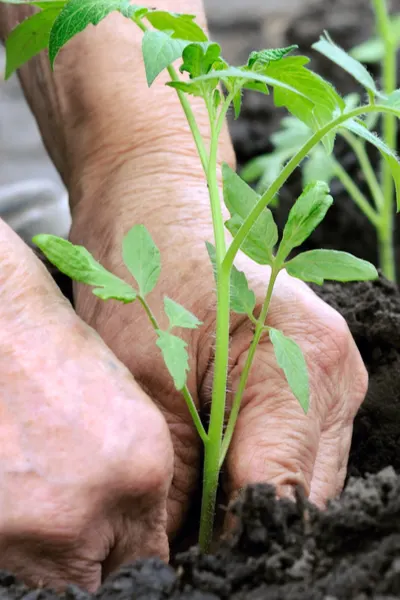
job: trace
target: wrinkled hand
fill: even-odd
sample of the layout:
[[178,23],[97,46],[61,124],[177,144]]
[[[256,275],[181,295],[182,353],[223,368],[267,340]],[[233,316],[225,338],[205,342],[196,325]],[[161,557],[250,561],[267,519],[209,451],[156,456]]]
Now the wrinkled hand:
[[64,299],[40,262],[15,234],[0,220],[0,299],[1,313],[0,346],[1,363],[0,376],[0,568],[12,571],[33,585],[49,585],[59,588],[71,581],[94,592],[109,571],[139,556],[159,555],[168,558],[168,543],[166,533],[166,500],[172,473],[172,447],[169,434],[163,417],[95,332],[80,320]]
[[[224,471],[228,494],[233,495],[245,485],[252,482],[268,481],[277,485],[284,494],[288,485],[303,484],[312,501],[321,505],[340,490],[344,481],[354,416],[365,394],[367,381],[366,373],[354,342],[342,317],[318,298],[306,285],[282,272],[278,278],[267,324],[281,330],[296,341],[304,351],[310,372],[311,408],[306,417],[291,393],[282,372],[278,367],[269,339],[265,338],[258,349]],[[212,238],[206,186],[189,166],[190,158],[164,148],[169,139],[165,135],[149,155],[131,160],[126,155],[96,196],[99,215],[107,213],[108,207],[114,207],[104,221],[82,215],[72,233],[72,242],[85,244],[105,266],[121,277],[130,277],[121,260],[121,239],[133,224],[145,223],[161,251],[163,268],[160,282],[148,299],[157,318],[161,318],[164,294],[171,297],[193,312],[204,324],[198,332],[181,332],[189,346],[191,370],[188,385],[200,411],[208,413],[211,397],[215,319],[215,298],[213,277],[204,242]],[[98,301],[87,288],[77,287],[77,309],[80,315],[97,330],[162,411],[169,425],[175,450],[175,468],[168,509],[169,519],[168,532],[172,537],[179,528],[201,477],[201,445],[182,397],[174,388],[155,343],[155,337],[139,304],[126,306]],[[231,330],[230,389],[235,392],[252,338],[252,327],[247,317],[233,317]],[[269,273],[243,257],[242,265],[261,305],[265,296]],[[114,212],[116,197],[120,207]],[[233,399],[230,391],[227,402]]]

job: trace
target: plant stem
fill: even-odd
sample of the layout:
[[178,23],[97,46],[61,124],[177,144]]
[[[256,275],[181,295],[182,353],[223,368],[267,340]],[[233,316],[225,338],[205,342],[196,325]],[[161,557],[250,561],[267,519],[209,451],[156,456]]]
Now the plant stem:
[[226,250],[224,226],[217,176],[217,159],[219,138],[232,98],[230,94],[224,102],[216,123],[210,104],[206,102],[210,118],[211,138],[208,177],[207,177],[213,220],[214,236],[216,245],[217,295],[216,338],[214,366],[214,374],[208,440],[205,447],[202,502],[200,523],[199,544],[203,551],[209,550],[212,539],[216,500],[220,468],[219,463],[225,417],[226,392],[229,354],[230,316],[230,282],[231,266],[227,267],[223,265]]
[[[194,139],[198,153],[205,175],[207,175],[208,167],[208,159],[206,149],[191,106],[189,101],[185,93],[179,90],[176,90],[182,107],[186,117]],[[171,66],[167,69],[172,81],[181,81],[174,67]]]
[[237,421],[243,396],[251,370],[256,350],[265,329],[265,323],[269,308],[275,283],[278,275],[281,269],[275,263],[272,268],[266,296],[259,318],[257,322],[253,338],[240,379],[238,388],[235,394],[233,403],[221,448],[221,452],[219,462],[220,469],[224,461],[230,445]]
[[[394,226],[394,182],[390,167],[386,161],[382,161],[382,182],[384,198],[384,204],[382,208],[382,214],[381,225],[378,231],[380,250],[380,262],[383,273],[391,280],[396,280],[396,272],[393,242]],[[396,89],[397,77],[397,42],[391,24],[388,12],[386,0],[373,0],[373,5],[375,10],[378,33],[384,43],[385,51],[383,63],[383,90],[387,96]],[[397,121],[393,115],[385,114],[383,118],[383,138],[388,147],[394,150],[397,144]]]
[[350,146],[357,158],[368,185],[377,210],[380,210],[384,203],[384,199],[383,192],[381,188],[364,145],[356,136],[349,131],[345,130],[341,128],[340,133]]
[[217,296],[218,300],[217,307],[216,344],[215,350],[214,373],[210,421],[208,432],[208,440],[205,446],[202,506],[200,523],[199,544],[203,551],[208,551],[212,538],[216,499],[219,475],[219,463],[225,416],[225,406],[229,351],[230,315],[230,270],[220,265],[219,270],[217,288]]
[[316,132],[311,137],[289,161],[276,179],[262,196],[247,217],[239,230],[227,251],[224,261],[225,266],[232,266],[234,260],[236,255],[251,229],[263,210],[275,196],[290,176],[309,153],[323,138],[327,134],[336,129],[345,122],[350,119],[371,113],[382,113],[391,114],[400,117],[400,110],[393,107],[375,104],[359,107],[337,117]]
[[[191,130],[202,166],[205,174],[207,174],[208,166],[208,161],[207,154],[202,137],[200,132],[191,106],[185,94],[181,90],[176,90],[177,94]],[[181,81],[174,67],[171,64],[167,69],[172,81]],[[133,18],[133,20],[143,33],[148,32],[148,28],[140,18]]]
[[351,198],[352,198],[354,202],[375,228],[380,227],[380,222],[379,215],[370,204],[365,196],[354,182],[353,180],[342,166],[336,159],[332,159],[334,167],[335,176],[339,179]]
[[[201,421],[197,408],[195,404],[192,396],[186,384],[181,391],[183,395],[187,405],[189,411],[191,415],[199,435],[205,444],[208,440],[208,436]],[[138,296],[139,301],[146,313],[151,324],[153,328],[156,332],[160,330],[160,328],[156,318],[154,314],[146,301],[142,296]]]

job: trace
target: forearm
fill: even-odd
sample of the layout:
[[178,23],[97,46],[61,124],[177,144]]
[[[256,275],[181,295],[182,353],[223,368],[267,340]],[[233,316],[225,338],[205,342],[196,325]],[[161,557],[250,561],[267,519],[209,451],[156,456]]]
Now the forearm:
[[[47,56],[43,53],[23,68],[20,74],[25,92],[40,128],[49,153],[70,189],[72,202],[82,194],[74,188],[84,181],[90,185],[91,169],[95,171],[95,178],[103,171],[112,167],[113,161],[120,161],[126,153],[141,156],[150,150],[157,162],[157,148],[165,162],[164,149],[176,150],[183,156],[194,153],[194,145],[175,92],[164,85],[168,76],[161,76],[149,91],[145,79],[141,51],[142,33],[133,23],[114,13],[95,28],[91,27],[70,42],[57,60],[55,72],[51,72]],[[3,39],[18,22],[30,14],[31,8],[5,5],[0,3],[0,32]],[[201,0],[158,0],[157,8],[195,14],[201,24],[206,24]],[[207,114],[199,99],[194,99],[200,127],[204,136],[208,133]],[[146,0],[143,4],[154,5],[150,0]],[[160,166],[164,170],[168,170],[168,165]]]

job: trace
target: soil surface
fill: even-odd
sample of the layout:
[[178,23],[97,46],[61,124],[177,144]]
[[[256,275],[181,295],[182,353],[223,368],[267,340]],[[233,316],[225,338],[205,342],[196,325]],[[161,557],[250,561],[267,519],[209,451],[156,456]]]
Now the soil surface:
[[[249,487],[234,509],[238,528],[231,538],[223,541],[218,551],[212,556],[202,556],[196,548],[175,557],[174,568],[155,560],[140,561],[121,570],[107,580],[95,596],[101,600],[168,599],[216,600],[220,599],[317,600],[387,600],[400,598],[400,476],[400,331],[400,296],[398,288],[382,278],[375,283],[329,284],[315,290],[345,317],[362,355],[370,376],[369,394],[356,419],[349,466],[350,478],[341,497],[331,502],[326,511],[320,512],[306,501],[299,490],[295,502],[284,500],[277,501],[272,486],[260,485]],[[326,28],[338,43],[348,48],[365,39],[370,33],[372,21],[368,0],[331,0],[286,24],[281,30],[282,46],[296,41],[305,52]],[[374,233],[338,184],[334,183],[332,192],[336,201],[323,225],[310,240],[309,247],[330,247],[348,251],[370,260],[376,260],[376,242]],[[251,93],[245,97],[242,119],[232,124],[232,132],[240,164],[253,156],[271,149],[266,141],[279,122],[276,111]],[[10,575],[0,573],[0,600],[49,600],[57,596],[49,590],[29,590]],[[298,171],[281,192],[277,220],[283,223],[289,208],[302,189]],[[319,57],[314,59],[314,65],[334,82],[340,92],[345,93],[356,89],[350,79]],[[363,185],[356,161],[343,144],[336,151],[342,163],[353,178]],[[89,594],[70,586],[63,596],[64,600],[89,600]],[[397,253],[400,260],[400,243],[397,239]],[[393,5],[400,10],[399,0]]]

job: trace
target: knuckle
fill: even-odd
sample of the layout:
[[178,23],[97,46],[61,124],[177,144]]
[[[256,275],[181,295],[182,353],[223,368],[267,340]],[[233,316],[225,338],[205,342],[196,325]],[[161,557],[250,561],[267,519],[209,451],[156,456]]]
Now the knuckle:
[[[128,449],[123,448],[123,452],[118,453],[117,462],[119,466],[114,469],[114,477],[117,476],[121,491],[136,496],[165,496],[171,483],[173,468],[173,453],[172,444],[167,424],[161,413],[154,407],[150,407],[150,411],[145,411],[141,418],[140,428],[142,432],[140,439],[131,440]],[[112,472],[111,468],[108,472]]]
[[322,321],[313,322],[308,329],[308,337],[310,344],[313,363],[318,367],[320,371],[329,378],[334,377],[342,368],[355,348],[353,340],[345,319],[338,313],[332,309],[329,314],[329,318]]

